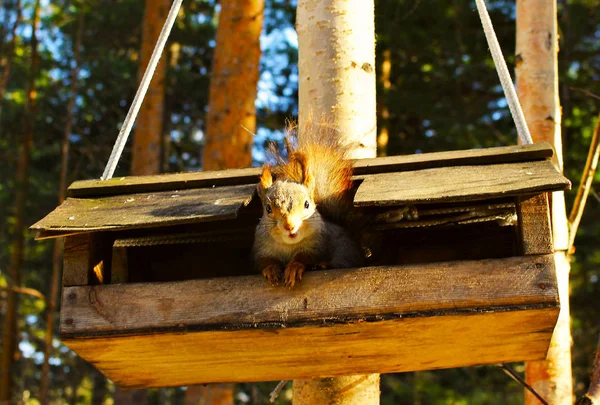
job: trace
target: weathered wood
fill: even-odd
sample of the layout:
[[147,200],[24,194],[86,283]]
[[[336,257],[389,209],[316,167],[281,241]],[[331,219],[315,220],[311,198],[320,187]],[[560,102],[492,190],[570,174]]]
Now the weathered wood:
[[553,245],[552,232],[550,224],[550,214],[547,193],[544,193],[534,196],[519,198],[519,202],[517,206],[517,213],[519,221],[519,228],[522,246],[522,255],[552,254],[554,250]]
[[113,284],[125,283],[128,282],[129,276],[128,266],[127,247],[113,247],[112,253],[112,257],[111,278],[110,283]]
[[[186,333],[183,324],[180,332],[135,336],[86,339],[61,338],[63,342],[81,356],[91,362],[117,384],[126,387],[144,387],[177,386],[213,382],[243,382],[326,377],[352,374],[401,372],[519,361],[545,358],[558,308],[534,308],[525,310],[476,312],[444,316],[428,316],[373,322],[359,322],[333,326],[317,325],[302,328],[256,329]],[[162,301],[163,308],[169,307],[170,301]]]
[[90,242],[91,238],[88,233],[83,235],[69,236],[65,238],[64,250],[63,281],[63,286],[78,286],[91,284],[91,275],[89,267],[91,262],[90,251]]
[[249,202],[255,189],[254,185],[243,185],[230,187],[197,189],[166,192],[133,194],[125,196],[113,196],[81,199],[77,198],[68,198],[64,203],[43,219],[32,226],[32,230],[52,230],[64,232],[90,232],[102,230],[126,229],[175,225],[185,223],[194,223],[235,218],[239,208]]
[[420,170],[409,172],[383,173],[366,177],[359,187],[354,200],[355,206],[396,205],[424,203],[466,201],[489,199],[545,191],[554,191],[568,189],[571,183],[556,170],[550,161],[535,161],[502,164],[489,166],[485,165],[446,167]]
[[[355,174],[360,175],[398,171],[409,171],[435,167],[492,164],[536,160],[541,160],[553,156],[553,150],[546,142],[532,145],[519,145],[503,147],[431,153],[357,160],[355,164]],[[150,192],[219,186],[225,186],[257,183],[261,168],[249,168],[247,169],[233,169],[218,171],[208,171],[157,175],[153,176],[114,178],[106,181],[96,180],[87,180],[74,182],[68,189],[70,197],[85,197]]]
[[281,328],[330,323],[343,323],[425,315],[429,313],[448,314],[485,310],[503,307],[534,306],[557,307],[557,298],[552,259],[551,255],[476,261],[451,262],[418,265],[309,272],[298,287],[291,289],[269,286],[260,275],[165,283],[108,285],[64,288],[60,331],[63,337],[141,334],[167,330],[207,330],[257,328]]

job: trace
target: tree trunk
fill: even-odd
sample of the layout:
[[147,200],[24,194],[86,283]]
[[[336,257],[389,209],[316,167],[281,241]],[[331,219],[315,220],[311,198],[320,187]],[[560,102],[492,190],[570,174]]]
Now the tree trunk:
[[[264,0],[222,0],[216,36],[216,45],[209,94],[209,100],[203,157],[203,170],[214,170],[247,167],[251,165],[253,140],[252,133],[256,131],[256,113],[255,104],[260,67],[260,36],[262,28]],[[233,405],[233,384],[189,386],[185,393],[185,405]]]
[[325,0],[317,2],[310,0],[299,0],[297,10],[297,28],[299,44],[299,125],[311,118],[335,122],[335,126],[351,140],[357,144],[352,157],[359,158],[376,157],[376,115],[374,13],[374,0]]
[[107,391],[106,379],[104,375],[97,370],[93,370],[93,390],[91,402],[91,405],[103,405],[106,397]]
[[125,390],[115,386],[114,400],[114,404],[119,405],[146,405],[148,402],[148,394],[146,390]]
[[294,405],[325,405],[329,404],[342,405],[364,405],[379,404],[380,392],[379,385],[380,381],[379,374],[372,374],[368,375],[363,375],[343,377],[306,380],[298,380],[294,381],[293,392],[293,401]]
[[260,52],[260,37],[263,18],[264,0],[222,0],[216,39],[216,45],[209,94],[209,100],[203,157],[203,170],[212,170],[251,166],[253,138],[252,133],[256,127],[255,104],[259,74]]
[[[28,79],[24,115],[24,130],[21,142],[16,176],[14,242],[11,260],[7,273],[11,283],[17,287],[21,282],[21,269],[23,262],[23,256],[26,224],[25,211],[28,192],[30,163],[34,126],[36,98],[35,82],[39,63],[37,31],[39,24],[40,0],[36,0],[33,11],[31,46],[31,68]],[[13,290],[7,290],[6,314],[3,319],[2,332],[2,362],[0,370],[0,402],[6,401],[8,403],[11,399],[13,383],[13,368],[17,343],[17,332],[18,296]]]
[[209,385],[203,385],[191,386],[186,390],[185,395],[184,405],[233,405],[234,402],[233,397],[233,384],[213,384]]
[[[131,174],[135,176],[159,174],[161,154],[161,138],[163,130],[165,82],[167,64],[164,54],[158,65],[143,102],[137,119],[133,145]],[[166,0],[146,0],[144,13],[141,54],[139,74],[140,79],[147,66],[170,7],[170,2]],[[146,390],[125,390],[115,387],[114,405],[144,405],[148,403],[148,394]]]
[[[167,67],[167,60],[163,55],[157,67],[139,112],[135,129],[132,159],[132,175],[149,175],[159,173],[161,161],[161,150],[164,109],[165,82]],[[141,77],[149,61],[170,8],[171,2],[167,0],[146,0],[143,24],[141,55],[139,77]]]
[[[56,311],[59,288],[60,276],[62,269],[62,255],[64,243],[63,238],[57,238],[55,242],[53,256],[53,267],[50,286],[50,291],[47,297],[46,318],[46,329],[44,353],[44,361],[42,365],[40,381],[40,401],[43,405],[47,405],[50,402],[48,396],[50,376],[50,368],[49,359],[51,354],[54,331],[54,326]],[[70,138],[73,123],[76,91],[76,85],[78,80],[79,68],[79,58],[82,39],[83,27],[83,19],[84,13],[80,8],[77,27],[76,38],[73,51],[74,55],[74,66],[71,72],[70,98],[67,107],[67,115],[64,133],[61,145],[61,167],[58,191],[58,204],[60,205],[65,198],[67,185],[68,159],[69,154]]]
[[383,60],[381,63],[381,73],[379,79],[381,83],[381,92],[377,107],[379,108],[379,117],[378,122],[379,126],[379,130],[377,138],[377,144],[378,156],[387,156],[388,152],[387,149],[389,141],[389,110],[387,106],[385,97],[391,88],[390,73],[391,75],[391,51],[389,48],[382,51]]
[[[297,11],[297,27],[299,46],[299,127],[313,119],[331,122],[355,145],[353,156],[357,158],[376,157],[376,132],[374,4],[373,0],[324,0],[317,2],[310,0],[299,0]],[[328,404],[345,405],[379,405],[379,374],[294,381],[293,392],[294,405],[324,405]]]
[[[16,31],[21,21],[22,15],[22,11],[21,0],[17,0],[16,5],[16,19],[11,29],[11,39],[7,47],[6,54],[3,58],[0,58],[0,64],[3,68],[0,77],[0,122],[1,124],[2,108],[3,100],[11,70],[14,57],[14,50],[16,42]],[[0,134],[2,127],[0,126]]]
[[[554,159],[556,166],[562,171],[563,167],[561,133],[561,116],[558,87],[558,64],[557,9],[556,0],[517,0],[517,59],[516,72],[518,92],[532,137],[535,142],[547,141],[554,146],[556,153]],[[553,234],[561,311],[551,342],[547,360],[526,363],[526,380],[540,395],[553,405],[572,404],[573,398],[570,349],[571,345],[568,284],[570,266],[565,254],[568,242],[568,229],[563,192],[552,194],[551,205]],[[525,392],[525,403],[532,405],[540,403],[531,393]]]

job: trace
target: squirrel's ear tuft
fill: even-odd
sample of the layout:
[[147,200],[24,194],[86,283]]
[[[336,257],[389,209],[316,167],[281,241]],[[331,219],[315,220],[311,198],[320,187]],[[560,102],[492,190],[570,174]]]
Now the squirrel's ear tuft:
[[311,194],[312,199],[315,187],[315,182],[314,178],[310,172],[307,158],[305,154],[301,153],[295,153],[292,158],[300,167],[302,175],[302,180],[301,184],[308,188],[308,189]]
[[270,166],[263,167],[264,168],[257,186],[257,191],[261,200],[263,200],[267,189],[273,185],[273,179]]

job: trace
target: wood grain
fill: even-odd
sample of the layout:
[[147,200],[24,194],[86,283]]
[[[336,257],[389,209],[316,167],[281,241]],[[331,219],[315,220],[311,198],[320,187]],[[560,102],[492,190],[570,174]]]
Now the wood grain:
[[169,330],[208,330],[265,328],[274,329],[303,326],[379,320],[431,314],[471,312],[503,307],[531,306],[554,307],[558,304],[553,258],[549,255],[486,260],[309,272],[297,288],[272,287],[260,276],[230,277],[180,282],[64,287],[60,327],[61,337],[141,334]]
[[229,219],[235,218],[239,208],[249,202],[255,189],[254,185],[230,186],[229,187],[196,189],[166,192],[132,194],[125,196],[120,195],[95,198],[69,198],[60,206],[43,219],[32,226],[32,230],[59,230],[66,233],[71,232],[90,232],[102,230],[129,229],[172,225]]
[[64,286],[70,286],[87,285],[91,284],[91,278],[90,265],[91,261],[90,250],[90,243],[91,237],[88,233],[83,235],[69,236],[65,238],[64,251],[63,278],[62,282]]
[[[151,176],[129,177],[116,178],[104,181],[98,180],[87,180],[74,182],[67,191],[71,197],[83,197],[165,191],[207,187],[249,184],[255,184],[261,171],[260,167],[259,168],[233,169],[218,171],[208,171],[155,175]],[[466,165],[492,164],[546,159],[553,155],[553,148],[547,142],[530,145],[517,145],[513,146],[420,154],[369,159],[360,159],[355,162],[355,174],[360,175],[398,171],[404,171],[417,170],[434,167]]]
[[123,337],[105,337],[90,339],[62,338],[65,344],[104,373],[118,385],[133,388],[186,385],[215,382],[241,382],[315,378],[355,374],[402,372],[542,359],[545,357],[558,312],[558,308],[541,308],[525,310],[476,312],[444,316],[428,316],[373,322],[359,322],[341,325],[328,325],[294,328],[229,330],[231,331],[179,332]]
[[555,191],[568,189],[571,183],[556,170],[550,161],[536,161],[489,165],[462,166],[427,169],[408,172],[385,173],[365,177],[356,194],[354,202],[356,206],[391,205],[443,202],[472,201],[545,191]]
[[522,246],[522,254],[527,255],[550,254],[554,252],[552,232],[550,222],[550,215],[548,197],[547,193],[543,193],[535,196],[519,198],[517,206],[517,213],[519,221],[519,228]]

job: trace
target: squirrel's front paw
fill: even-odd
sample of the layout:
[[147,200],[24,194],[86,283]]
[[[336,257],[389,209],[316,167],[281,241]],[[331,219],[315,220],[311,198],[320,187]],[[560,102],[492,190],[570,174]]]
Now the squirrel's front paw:
[[264,276],[271,285],[278,285],[281,281],[281,267],[275,264],[271,264],[267,266],[262,270],[263,277]]
[[302,277],[305,270],[305,266],[303,263],[296,261],[292,261],[286,266],[284,275],[285,285],[290,288],[294,287],[295,283],[301,281]]

